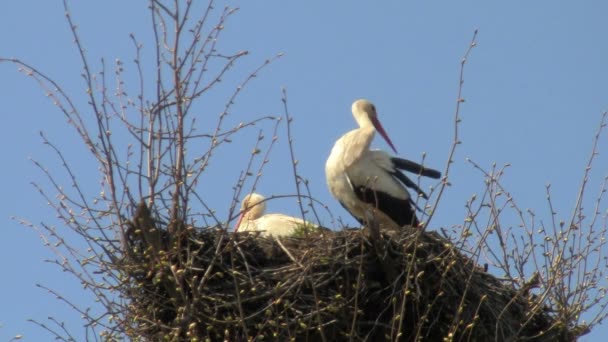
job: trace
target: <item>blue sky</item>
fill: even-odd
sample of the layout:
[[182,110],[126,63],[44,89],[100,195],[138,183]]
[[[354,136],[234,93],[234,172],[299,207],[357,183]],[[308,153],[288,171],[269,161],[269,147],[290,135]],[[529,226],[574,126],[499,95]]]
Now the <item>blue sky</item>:
[[[463,224],[465,200],[484,189],[482,176],[464,161],[468,156],[484,167],[511,163],[503,182],[521,206],[546,215],[545,185],[551,183],[557,217],[569,218],[602,111],[608,110],[608,44],[605,20],[608,4],[601,1],[569,2],[537,1],[486,2],[466,1],[412,2],[316,1],[296,2],[270,1],[230,3],[241,8],[228,22],[219,46],[227,51],[250,51],[216,92],[223,100],[242,78],[268,58],[282,52],[284,56],[265,69],[239,97],[227,122],[234,124],[264,115],[282,115],[281,88],[287,88],[295,149],[300,174],[309,180],[313,195],[328,205],[335,216],[354,226],[355,222],[331,197],[325,186],[324,162],[336,138],[356,126],[349,110],[353,100],[364,97],[374,101],[384,126],[401,155],[416,161],[426,151],[426,164],[443,170],[453,137],[453,116],[458,86],[459,64],[475,29],[479,29],[478,43],[466,66],[461,131],[462,144],[458,147],[451,183],[431,228]],[[58,164],[38,137],[41,130],[63,148],[96,192],[97,169],[79,142],[61,115],[33,81],[18,73],[13,65],[0,64],[1,135],[5,164],[1,182],[5,192],[0,204],[3,233],[0,243],[0,265],[5,273],[0,299],[0,341],[22,333],[26,341],[51,340],[48,334],[25,320],[30,318],[43,321],[50,315],[63,319],[80,334],[78,315],[34,284],[41,283],[63,292],[81,304],[91,301],[74,279],[42,260],[53,256],[33,230],[22,227],[9,217],[18,215],[35,223],[43,221],[55,224],[54,215],[29,182],[44,182],[44,178],[27,158],[39,159],[54,168]],[[85,93],[77,56],[60,1],[24,0],[0,3],[0,57],[19,57],[61,82],[82,106]],[[152,53],[149,15],[145,2],[110,1],[72,4],[72,12],[94,67],[102,56],[108,61],[123,60],[132,69],[133,49],[128,34],[132,32],[144,43],[144,53]],[[224,149],[211,165],[200,186],[218,212],[226,216],[233,185],[244,165],[256,132],[252,131]],[[257,190],[265,195],[295,193],[283,124],[277,142]],[[608,173],[607,138],[602,138],[590,181],[592,192],[599,188],[601,178]],[[295,200],[270,201],[268,210],[296,215],[298,210]],[[602,325],[581,340],[596,341],[608,332]],[[206,106],[197,108],[204,129]],[[271,136],[271,123],[258,126]],[[320,218],[329,226],[329,215],[323,213]],[[376,147],[389,148],[378,140]]]

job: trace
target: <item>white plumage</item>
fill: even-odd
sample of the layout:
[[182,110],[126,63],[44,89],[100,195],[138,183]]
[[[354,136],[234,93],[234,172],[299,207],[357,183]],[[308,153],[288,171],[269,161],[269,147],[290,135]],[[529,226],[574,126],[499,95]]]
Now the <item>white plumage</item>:
[[266,208],[265,199],[262,195],[255,193],[251,193],[242,200],[241,209],[241,216],[235,228],[235,231],[261,232],[261,236],[274,236],[276,237],[292,235],[297,228],[306,227],[317,227],[317,225],[310,223],[299,218],[277,213],[268,214],[264,214]]
[[408,160],[392,157],[386,152],[379,150],[370,150],[370,146],[377,130],[395,152],[395,148],[378,119],[375,106],[367,100],[361,99],[354,102],[352,106],[352,113],[360,127],[343,135],[335,144],[326,163],[326,177],[329,189],[332,194],[360,223],[364,224],[373,217],[372,210],[377,209],[384,213],[400,226],[407,225],[417,226],[419,222],[415,214],[415,204],[405,186],[414,189],[417,193],[426,198],[426,194],[413,182],[399,170],[405,170],[433,178],[440,178],[440,173]]

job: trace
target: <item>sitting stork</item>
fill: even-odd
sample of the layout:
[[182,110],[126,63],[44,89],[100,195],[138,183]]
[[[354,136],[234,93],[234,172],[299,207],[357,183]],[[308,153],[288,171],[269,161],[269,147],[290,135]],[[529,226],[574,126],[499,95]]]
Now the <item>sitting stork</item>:
[[345,134],[336,142],[326,163],[326,177],[329,189],[332,194],[361,224],[365,224],[374,217],[373,208],[377,209],[401,227],[405,225],[418,226],[419,222],[415,214],[416,205],[405,186],[414,190],[420,196],[427,199],[427,195],[411,180],[399,170],[407,171],[432,178],[440,178],[441,173],[408,160],[392,157],[384,151],[369,149],[377,130],[396,154],[397,152],[392,142],[379,122],[375,107],[372,103],[364,99],[359,99],[352,104],[352,112],[359,127]]
[[292,235],[296,229],[302,227],[317,228],[318,226],[302,219],[282,214],[264,214],[266,205],[265,203],[266,199],[262,195],[255,193],[251,193],[242,199],[241,210],[241,214],[234,231],[247,231],[251,232],[260,231],[262,236],[275,236],[275,237]]

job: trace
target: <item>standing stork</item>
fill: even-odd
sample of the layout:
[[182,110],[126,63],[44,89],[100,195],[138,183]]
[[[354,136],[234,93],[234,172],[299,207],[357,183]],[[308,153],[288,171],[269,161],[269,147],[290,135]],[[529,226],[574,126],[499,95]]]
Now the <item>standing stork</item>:
[[235,227],[235,231],[248,231],[252,232],[257,231],[261,232],[263,236],[288,236],[293,234],[297,228],[305,227],[309,227],[317,228],[317,225],[301,219],[287,215],[274,213],[270,214],[264,214],[266,206],[265,202],[266,200],[262,195],[255,193],[251,193],[242,199],[241,210],[241,215]]
[[329,189],[332,194],[341,204],[348,211],[362,224],[366,224],[373,216],[374,208],[379,210],[400,226],[409,225],[416,227],[420,224],[415,213],[416,206],[406,187],[413,189],[420,196],[427,199],[427,195],[411,180],[400,171],[402,170],[433,178],[440,178],[441,172],[426,168],[412,161],[393,157],[381,150],[369,150],[376,131],[384,138],[393,151],[397,153],[396,149],[378,119],[375,106],[366,99],[358,99],[352,105],[352,113],[359,127],[343,135],[335,144],[326,163],[326,177]]

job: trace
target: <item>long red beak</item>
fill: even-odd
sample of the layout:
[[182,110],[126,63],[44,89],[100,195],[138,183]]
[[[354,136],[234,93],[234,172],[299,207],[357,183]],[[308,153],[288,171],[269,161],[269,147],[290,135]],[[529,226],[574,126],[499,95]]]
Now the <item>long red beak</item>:
[[375,117],[373,117],[372,120],[373,125],[380,134],[385,140],[395,153],[398,153],[392,142],[385,131],[379,120]]

